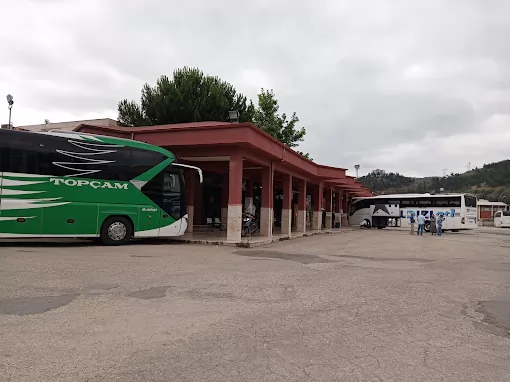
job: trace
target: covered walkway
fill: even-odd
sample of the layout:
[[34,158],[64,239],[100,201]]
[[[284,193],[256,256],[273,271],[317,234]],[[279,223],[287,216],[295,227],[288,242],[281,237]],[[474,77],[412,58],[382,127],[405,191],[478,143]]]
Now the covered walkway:
[[254,205],[260,224],[258,237],[262,240],[272,240],[273,236],[286,237],[331,229],[347,223],[346,216],[349,201],[352,197],[373,195],[370,190],[345,173],[346,169],[320,165],[305,158],[252,124],[245,123],[201,122],[193,123],[131,128],[107,126],[80,125],[75,131],[133,139],[164,147],[175,154],[180,162],[200,167],[204,172],[204,183],[200,185],[197,178],[188,174],[186,181],[188,208],[188,235],[196,231],[197,236],[208,235],[214,221],[220,221],[219,233],[214,234],[230,243],[241,243],[242,214],[245,208]]

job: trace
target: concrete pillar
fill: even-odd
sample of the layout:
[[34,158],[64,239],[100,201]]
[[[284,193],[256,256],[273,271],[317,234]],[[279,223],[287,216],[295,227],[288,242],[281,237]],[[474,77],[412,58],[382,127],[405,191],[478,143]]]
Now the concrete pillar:
[[298,211],[297,218],[296,231],[302,233],[306,233],[306,208],[307,204],[306,195],[307,184],[306,180],[299,181],[298,192]]
[[315,186],[312,196],[312,204],[313,208],[312,221],[312,225],[311,229],[316,231],[321,229],[322,225],[322,212],[323,190],[323,184],[322,181],[319,185]]
[[342,191],[336,190],[335,195],[335,211],[334,209],[335,214],[335,218],[333,222],[333,223],[334,228],[337,221],[340,225],[341,228],[342,224],[342,214],[341,216],[342,210]]
[[187,180],[188,180],[186,189],[187,195],[187,204],[188,224],[186,232],[193,233],[194,219],[195,192],[196,176],[194,173],[190,173]]
[[324,207],[326,212],[325,227],[323,227],[327,230],[331,230],[333,228],[332,215],[333,207],[332,203],[333,201],[332,196],[333,198],[332,192],[333,192],[331,188],[327,189],[325,189],[324,192],[325,198],[324,196],[325,203]]
[[291,235],[292,209],[292,175],[284,175],[283,182],[283,198],[281,218],[281,233],[284,235]]
[[262,195],[261,200],[260,223],[260,235],[266,237],[272,237],[273,220],[273,203],[274,197],[273,174],[273,170],[269,168],[264,168],[262,171]]
[[243,157],[240,155],[231,155],[229,163],[229,173],[228,196],[227,225],[227,241],[240,242],[241,240],[242,218],[242,185],[243,163]]
[[349,194],[348,192],[344,192],[342,202],[343,200],[342,206],[343,218],[342,225],[347,226],[349,225],[348,216],[349,211],[348,210],[348,202]]

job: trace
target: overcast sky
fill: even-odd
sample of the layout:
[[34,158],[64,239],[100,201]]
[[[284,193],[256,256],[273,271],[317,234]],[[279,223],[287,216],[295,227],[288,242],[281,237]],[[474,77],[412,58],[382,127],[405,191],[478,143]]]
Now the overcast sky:
[[[260,87],[273,88],[280,101],[282,111],[297,113],[308,133],[301,149],[309,152],[318,163],[353,169],[355,164],[360,164],[362,174],[377,168],[414,176],[440,175],[442,167],[454,172],[464,172],[469,162],[474,166],[510,158],[510,21],[510,0],[304,0],[300,2],[288,0],[187,0],[16,0],[4,3],[0,33],[0,90],[14,95],[13,121],[15,125],[42,123],[46,118],[53,122],[117,116],[117,102],[124,98],[138,100],[142,85],[183,66],[194,66],[230,82],[249,97],[254,99]],[[0,121],[7,123],[7,104],[0,110]]]

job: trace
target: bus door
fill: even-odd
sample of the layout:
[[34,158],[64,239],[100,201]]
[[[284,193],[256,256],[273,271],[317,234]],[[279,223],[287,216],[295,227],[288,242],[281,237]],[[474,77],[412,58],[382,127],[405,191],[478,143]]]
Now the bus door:
[[181,234],[181,226],[183,223],[182,217],[187,214],[187,210],[185,193],[181,170],[169,166],[163,173],[162,207],[161,216],[161,223],[160,236],[176,236]]
[[181,170],[173,168],[170,166],[157,175],[142,187],[142,191],[154,204],[140,206],[139,226],[138,231],[142,231],[141,235],[145,236],[145,232],[150,232],[150,236],[175,236],[179,234],[181,230],[181,219],[186,213],[186,205],[183,193],[183,182],[181,178]]

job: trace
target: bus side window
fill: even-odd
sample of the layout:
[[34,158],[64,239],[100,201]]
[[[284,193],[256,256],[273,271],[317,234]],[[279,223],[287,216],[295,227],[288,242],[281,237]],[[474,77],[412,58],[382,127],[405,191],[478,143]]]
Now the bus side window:
[[32,151],[26,151],[8,147],[3,147],[2,152],[3,158],[1,158],[2,165],[2,171],[7,172],[19,173],[32,174],[38,174],[37,161],[37,153]]

